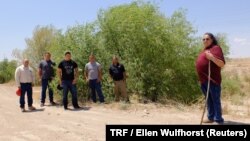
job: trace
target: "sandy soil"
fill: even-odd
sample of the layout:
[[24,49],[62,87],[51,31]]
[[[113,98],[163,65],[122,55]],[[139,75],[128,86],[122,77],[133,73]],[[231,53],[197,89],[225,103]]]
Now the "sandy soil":
[[[120,103],[106,104],[85,104],[81,110],[71,110],[65,111],[62,106],[46,106],[40,109],[39,102],[39,93],[40,88],[35,88],[34,91],[34,105],[37,109],[36,111],[21,113],[19,106],[19,98],[15,93],[16,87],[5,85],[0,85],[0,93],[1,97],[0,101],[0,141],[55,141],[53,140],[62,141],[68,141],[72,140],[81,141],[105,141],[105,125],[110,124],[199,124],[202,112],[202,108],[199,106],[186,107],[182,106],[165,106],[153,104],[146,104],[146,105],[135,103],[128,105]],[[250,123],[250,118],[237,116],[238,115],[224,115],[227,124],[239,124]]]

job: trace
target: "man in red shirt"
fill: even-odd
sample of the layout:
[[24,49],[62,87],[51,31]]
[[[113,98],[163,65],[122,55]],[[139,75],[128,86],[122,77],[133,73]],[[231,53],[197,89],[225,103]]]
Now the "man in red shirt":
[[[225,61],[224,56],[222,50],[218,44],[217,40],[216,39],[213,34],[209,33],[205,33],[203,37],[203,42],[204,48],[202,52],[199,55],[196,61],[196,68],[199,79],[201,86],[201,88],[205,96],[207,91],[208,82],[210,79],[210,86],[207,104],[208,116],[207,114],[208,119],[202,122],[209,123],[215,122],[220,124],[224,122],[224,119],[222,118],[221,97],[220,99],[221,93],[221,68],[225,65]],[[211,75],[209,79],[208,77],[208,72],[209,60],[210,62],[210,67]]]

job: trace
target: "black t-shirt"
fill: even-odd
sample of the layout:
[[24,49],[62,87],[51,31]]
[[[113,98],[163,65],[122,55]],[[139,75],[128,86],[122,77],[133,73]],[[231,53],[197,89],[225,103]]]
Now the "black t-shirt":
[[59,68],[62,70],[62,80],[74,80],[74,69],[78,67],[77,63],[72,60],[68,61],[65,60],[61,61],[58,67]]
[[118,63],[117,65],[112,65],[114,64],[110,65],[109,72],[109,74],[112,76],[113,80],[118,81],[123,80],[124,79],[124,75],[123,74],[125,71],[125,69],[123,65]]

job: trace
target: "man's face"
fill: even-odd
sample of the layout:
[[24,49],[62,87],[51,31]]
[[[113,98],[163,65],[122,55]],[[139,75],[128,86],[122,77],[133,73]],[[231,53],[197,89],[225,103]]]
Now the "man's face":
[[94,56],[90,56],[89,59],[89,60],[91,63],[95,61],[95,57]]
[[51,56],[49,53],[47,53],[44,55],[44,59],[47,61],[50,60]]
[[65,60],[68,60],[66,61],[71,60],[71,54],[66,54],[65,56]]
[[114,58],[112,59],[113,63],[113,64],[117,64],[118,62],[118,58]]
[[30,66],[29,65],[29,59],[28,61],[27,59],[23,61],[23,65],[26,67]]

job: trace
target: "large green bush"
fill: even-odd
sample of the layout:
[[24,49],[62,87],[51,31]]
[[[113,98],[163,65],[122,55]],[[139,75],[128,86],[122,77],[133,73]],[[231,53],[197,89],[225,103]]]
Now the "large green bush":
[[199,92],[196,80],[197,80],[194,68],[194,61],[196,56],[196,39],[191,36],[194,32],[190,23],[185,18],[185,12],[182,10],[176,12],[170,17],[166,17],[160,13],[156,6],[149,4],[133,2],[132,4],[113,7],[108,10],[99,12],[98,19],[100,24],[101,32],[103,38],[106,51],[112,54],[118,54],[122,59],[129,73],[128,86],[131,92],[138,93],[141,97],[155,101],[162,97],[171,97],[186,102],[193,100]]
[[[160,13],[158,8],[155,4],[140,2],[133,2],[130,4],[126,4],[112,7],[106,10],[100,10],[98,14],[98,18],[95,22],[83,24],[79,24],[68,28],[64,33],[56,29],[52,26],[40,27],[36,27],[32,38],[26,40],[29,52],[28,55],[36,61],[41,57],[41,52],[48,51],[52,52],[52,57],[58,64],[64,57],[64,52],[68,50],[72,52],[73,59],[78,63],[81,74],[79,78],[78,87],[79,97],[86,98],[87,88],[86,83],[83,77],[84,66],[88,61],[88,57],[90,53],[94,53],[98,62],[101,63],[103,70],[103,79],[102,84],[105,97],[108,101],[113,99],[113,94],[112,83],[109,79],[108,68],[111,63],[112,55],[118,55],[121,61],[125,66],[128,75],[127,84],[129,94],[137,94],[142,100],[159,101],[164,102],[165,99],[174,99],[185,103],[189,103],[195,100],[201,94],[199,87],[195,70],[195,60],[202,46],[199,38],[193,36],[195,31],[190,23],[186,20],[185,11],[181,9],[177,11],[171,16],[168,17]],[[224,45],[227,40],[222,40]],[[223,34],[222,39],[225,39]],[[57,82],[55,81],[55,87]]]

